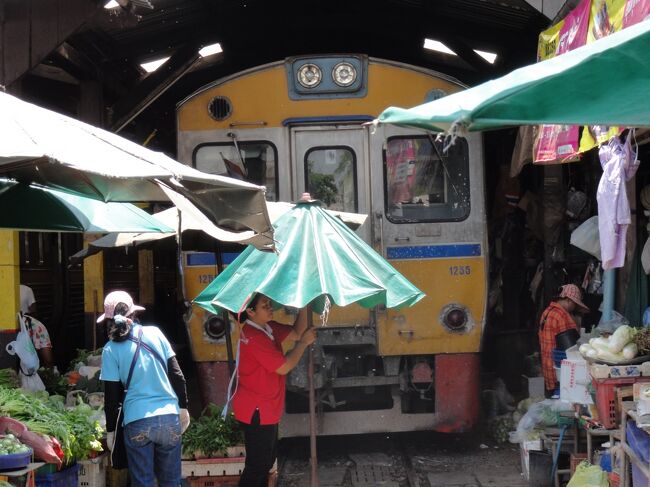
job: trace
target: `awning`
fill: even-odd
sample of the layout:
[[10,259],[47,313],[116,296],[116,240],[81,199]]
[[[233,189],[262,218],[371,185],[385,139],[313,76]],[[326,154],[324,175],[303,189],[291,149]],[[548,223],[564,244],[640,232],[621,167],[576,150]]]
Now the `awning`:
[[477,86],[410,109],[390,107],[378,116],[378,122],[414,127],[437,132],[443,131],[458,132],[454,129],[476,131],[522,125],[555,124],[586,125],[611,125],[629,127],[650,127],[650,114],[647,91],[650,84],[650,22],[646,20],[623,30],[554,58],[518,69],[502,77]]

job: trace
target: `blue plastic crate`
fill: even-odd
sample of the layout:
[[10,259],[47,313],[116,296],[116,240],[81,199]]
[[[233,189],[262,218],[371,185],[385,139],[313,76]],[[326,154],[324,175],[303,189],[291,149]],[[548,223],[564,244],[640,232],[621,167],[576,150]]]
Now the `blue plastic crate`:
[[37,475],[35,481],[36,487],[78,487],[78,479],[79,465],[75,464],[61,471],[42,475]]
[[626,440],[630,447],[634,452],[643,462],[650,462],[650,435],[643,430],[637,427],[635,421],[630,421],[627,423],[626,434]]

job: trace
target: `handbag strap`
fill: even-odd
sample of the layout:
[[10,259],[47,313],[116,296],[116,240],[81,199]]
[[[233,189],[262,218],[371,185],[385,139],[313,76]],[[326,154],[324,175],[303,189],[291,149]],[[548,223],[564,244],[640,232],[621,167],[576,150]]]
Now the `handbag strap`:
[[131,336],[128,337],[129,340],[137,344],[146,350],[156,358],[161,365],[167,374],[167,365],[158,352],[149,345],[142,340],[142,332],[143,328],[141,327],[139,331],[139,335],[137,339]]
[[142,335],[142,329],[140,327],[137,340],[130,335],[129,336],[129,340],[133,341],[137,344],[131,364],[124,389],[125,396],[127,394],[134,370],[139,354],[142,343],[141,337]]

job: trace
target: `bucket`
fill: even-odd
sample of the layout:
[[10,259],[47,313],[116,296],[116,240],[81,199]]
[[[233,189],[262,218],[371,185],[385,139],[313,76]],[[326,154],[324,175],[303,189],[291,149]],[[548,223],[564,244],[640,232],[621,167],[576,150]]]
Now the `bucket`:
[[563,350],[553,349],[552,352],[552,356],[555,368],[556,367],[560,367],[561,365],[562,360],[566,359],[566,352]]
[[557,350],[564,351],[569,348],[576,344],[579,338],[579,333],[577,329],[570,329],[558,334],[555,336],[556,348]]
[[529,476],[529,483],[530,487],[552,487],[554,483],[551,477],[553,462],[552,456],[550,452],[540,451],[529,451],[529,467],[530,471]]

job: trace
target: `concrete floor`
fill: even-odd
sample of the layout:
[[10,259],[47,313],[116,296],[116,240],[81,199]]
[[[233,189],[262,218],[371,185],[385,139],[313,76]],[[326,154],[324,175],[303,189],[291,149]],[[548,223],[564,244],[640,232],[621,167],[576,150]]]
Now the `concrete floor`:
[[[410,433],[394,435],[339,436],[319,439],[318,445],[320,487],[523,487],[529,485],[520,474],[520,455],[518,445],[497,445],[484,439],[481,433],[457,435],[450,435],[431,433]],[[310,478],[309,455],[309,442],[304,439],[291,439],[281,441],[279,462],[280,468],[279,487],[308,487]]]

